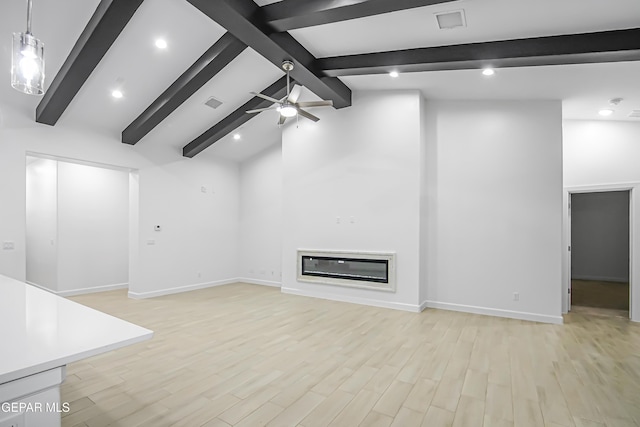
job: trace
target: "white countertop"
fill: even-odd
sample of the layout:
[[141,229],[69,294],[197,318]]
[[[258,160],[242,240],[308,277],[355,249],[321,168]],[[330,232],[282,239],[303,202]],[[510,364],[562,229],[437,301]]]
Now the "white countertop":
[[13,279],[0,275],[0,384],[4,383],[122,347],[149,339],[154,335],[152,331],[82,305]]

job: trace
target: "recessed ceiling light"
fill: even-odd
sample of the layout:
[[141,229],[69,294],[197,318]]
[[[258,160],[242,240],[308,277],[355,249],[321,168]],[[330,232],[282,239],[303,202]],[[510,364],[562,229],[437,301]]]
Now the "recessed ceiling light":
[[483,75],[486,76],[493,76],[495,74],[495,70],[492,68],[484,68],[482,72]]
[[122,91],[116,89],[111,92],[112,97],[118,99],[122,98],[123,96],[123,95]]
[[241,139],[241,135],[239,133],[235,133],[233,136],[234,141],[235,140],[239,140]]
[[393,78],[397,78],[399,75],[400,74],[396,71],[391,71],[389,74],[389,76]]
[[610,109],[602,109],[600,110],[599,110],[598,114],[605,117],[608,116],[612,115],[614,112],[614,110]]
[[166,40],[162,39],[156,39],[155,44],[155,46],[159,49],[166,49],[168,45],[167,44]]

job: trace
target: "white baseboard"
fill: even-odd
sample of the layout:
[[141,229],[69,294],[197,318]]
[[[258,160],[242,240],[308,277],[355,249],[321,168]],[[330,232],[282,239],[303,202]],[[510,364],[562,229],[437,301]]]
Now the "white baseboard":
[[236,278],[210,282],[208,282],[164,289],[148,292],[135,292],[129,291],[128,294],[129,298],[136,299],[144,299],[179,293],[203,289],[218,286],[236,283],[240,280]]
[[324,299],[328,300],[344,302],[377,307],[393,309],[417,313],[420,312],[420,307],[416,305],[395,302],[369,299],[370,298],[363,298],[339,295],[333,294],[321,293],[305,290],[281,287],[281,292],[287,294]]
[[128,283],[115,284],[92,287],[86,288],[74,289],[70,290],[56,291],[43,286],[32,282],[26,281],[26,283],[34,286],[57,295],[64,297],[87,294],[94,293],[104,292],[121,289],[125,289],[128,287]]
[[281,287],[281,283],[279,282],[263,280],[258,279],[246,278],[238,278],[237,281],[240,282],[244,283],[260,285],[274,287],[280,288]]
[[628,278],[612,277],[603,276],[575,275],[576,276],[572,276],[572,280],[598,281],[613,282],[625,283],[629,283],[629,282]]
[[420,306],[420,308],[432,308],[469,313],[499,317],[516,319],[537,322],[557,324],[563,324],[563,316],[554,316],[531,313],[482,307],[432,301],[425,301]]

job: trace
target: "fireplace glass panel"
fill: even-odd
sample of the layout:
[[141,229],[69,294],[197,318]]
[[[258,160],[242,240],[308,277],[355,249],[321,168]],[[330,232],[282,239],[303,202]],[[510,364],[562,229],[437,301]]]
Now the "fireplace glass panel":
[[335,278],[371,282],[388,283],[388,260],[364,259],[338,258],[329,257],[302,256],[302,275]]

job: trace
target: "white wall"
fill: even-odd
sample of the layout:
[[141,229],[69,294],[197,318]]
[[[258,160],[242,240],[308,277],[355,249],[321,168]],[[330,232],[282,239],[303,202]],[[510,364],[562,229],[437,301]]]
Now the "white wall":
[[29,158],[26,168],[26,240],[25,244],[26,256],[26,281],[54,291],[58,291],[57,224],[57,162],[53,160]]
[[[631,271],[630,275],[631,291],[631,319],[640,322],[640,231],[640,193],[640,169],[637,162],[640,157],[640,123],[608,121],[565,121],[563,128],[563,172],[566,199],[568,190],[574,192],[631,189]],[[567,214],[565,208],[565,248],[567,241]],[[568,254],[566,251],[563,260],[566,272],[568,268]],[[565,286],[568,281],[568,274],[565,274]]]
[[[294,122],[283,130],[283,177],[284,181],[283,206],[282,286],[284,292],[418,311],[419,305],[420,105],[420,94],[416,91],[354,93],[352,107],[340,110],[324,109],[313,110],[322,120],[316,124],[302,119],[297,127]],[[395,293],[298,282],[296,278],[296,249],[397,252],[397,289]]]
[[[25,277],[25,209],[26,199],[25,158],[28,151],[60,157],[117,166],[137,170],[139,186],[139,206],[132,206],[134,212],[139,212],[138,230],[131,230],[137,238],[138,248],[133,247],[129,289],[133,296],[143,297],[231,282],[238,276],[237,265],[238,255],[239,177],[237,164],[208,156],[206,152],[193,159],[184,158],[172,140],[151,145],[144,142],[132,147],[121,143],[116,135],[104,135],[91,130],[67,127],[60,125],[53,127],[33,123],[33,119],[24,117],[21,112],[0,105],[0,109],[5,114],[4,127],[0,127],[0,200],[3,207],[0,211],[0,241],[15,241],[15,251],[0,251],[0,273],[24,281]],[[163,231],[155,232],[152,227],[157,224],[162,225]],[[155,240],[156,245],[147,245],[147,240]],[[209,189],[207,193],[200,192],[203,186]]]
[[128,285],[128,219],[128,203],[129,180],[128,172],[58,161],[58,292],[65,292]]
[[[430,195],[429,226],[432,250],[429,254],[427,306],[552,322],[561,322],[562,132],[560,101],[429,101],[426,106],[428,139],[428,174]],[[519,301],[514,301],[513,295],[519,292]]]
[[610,192],[580,193],[572,195],[571,202],[571,267],[572,279],[613,281],[627,283],[629,278],[629,192]]
[[272,146],[243,162],[240,167],[240,258],[239,263],[241,280],[246,282],[276,286],[281,286],[282,240],[282,190],[283,186],[282,171],[282,151],[280,141]]
[[[435,173],[435,169],[429,168],[429,160],[430,156],[435,156],[435,148],[437,144],[428,144],[430,136],[436,138],[435,134],[429,134],[429,124],[427,121],[426,104],[426,100],[421,97],[420,102],[420,197],[419,251],[420,253],[419,278],[419,300],[421,304],[428,299],[428,285],[433,278],[430,278],[431,274],[431,267],[430,263],[435,259],[434,252],[435,248],[432,244],[431,236],[436,237],[437,228],[433,226],[436,224],[436,220],[428,221],[432,216],[436,214],[434,198],[437,193],[437,177]],[[424,310],[424,305],[420,307]]]

